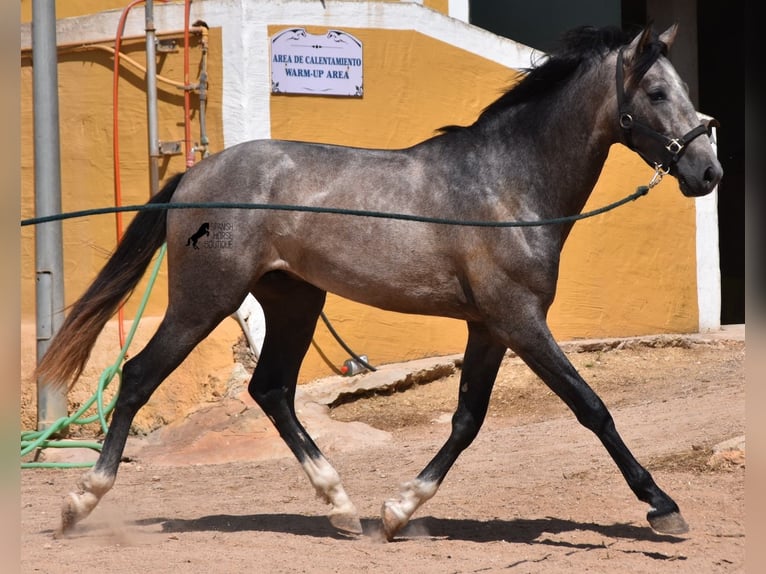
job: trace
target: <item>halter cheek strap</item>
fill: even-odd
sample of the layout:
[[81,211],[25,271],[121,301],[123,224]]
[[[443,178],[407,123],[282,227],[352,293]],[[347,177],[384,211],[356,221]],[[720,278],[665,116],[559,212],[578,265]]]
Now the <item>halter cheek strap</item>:
[[[620,49],[617,56],[616,79],[618,114],[619,124],[624,136],[624,142],[631,150],[635,151],[650,165],[659,171],[667,173],[674,164],[680,159],[689,143],[699,136],[708,133],[707,129],[702,123],[679,138],[671,138],[658,132],[646,124],[636,120],[628,110],[628,104],[624,89],[623,50]],[[649,137],[653,142],[648,150],[640,150],[635,147],[633,140],[633,133]]]

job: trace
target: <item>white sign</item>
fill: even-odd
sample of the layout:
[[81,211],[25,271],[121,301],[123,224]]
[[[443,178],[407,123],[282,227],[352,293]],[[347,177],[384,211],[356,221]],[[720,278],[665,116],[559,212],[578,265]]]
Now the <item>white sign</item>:
[[362,45],[360,41],[348,33],[337,30],[329,30],[325,36],[308,34],[304,28],[293,28],[276,33],[271,40],[271,65],[272,93],[284,93],[362,97],[363,93],[363,72]]

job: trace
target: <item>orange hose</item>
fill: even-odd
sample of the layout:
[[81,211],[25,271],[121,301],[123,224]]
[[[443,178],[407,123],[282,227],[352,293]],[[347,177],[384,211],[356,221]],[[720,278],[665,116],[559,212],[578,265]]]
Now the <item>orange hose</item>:
[[[113,163],[114,185],[114,196],[115,206],[121,206],[122,202],[119,141],[119,118],[118,107],[119,63],[122,37],[127,17],[131,9],[136,5],[145,1],[143,0],[132,0],[123,10],[119,20],[115,41],[115,47],[113,71]],[[125,345],[124,311],[122,304],[118,310],[118,331],[120,347]],[[114,215],[116,219],[116,234],[117,244],[121,241],[123,233],[122,213],[118,212]]]
[[[119,151],[119,127],[118,96],[119,74],[121,43],[127,17],[131,9],[136,5],[145,1],[143,0],[132,0],[124,9],[119,20],[115,41],[115,48],[113,70],[113,149],[114,191],[115,205],[119,207],[122,203],[120,174]],[[121,240],[123,232],[122,223],[122,213],[115,213],[116,218],[117,242]]]
[[[119,113],[118,96],[121,43],[126,21],[130,10],[135,6],[145,2],[145,0],[132,0],[122,11],[118,24],[115,40],[115,46],[113,70],[113,163],[114,185],[114,196],[115,206],[122,206],[122,201],[119,140]],[[124,314],[123,304],[118,308],[118,332],[120,347],[124,347],[125,341]],[[117,244],[121,241],[123,234],[122,212],[117,212],[115,216]],[[184,29],[185,41],[188,36],[188,22]],[[185,79],[184,83],[188,85],[188,79]],[[168,0],[159,0],[163,2]]]

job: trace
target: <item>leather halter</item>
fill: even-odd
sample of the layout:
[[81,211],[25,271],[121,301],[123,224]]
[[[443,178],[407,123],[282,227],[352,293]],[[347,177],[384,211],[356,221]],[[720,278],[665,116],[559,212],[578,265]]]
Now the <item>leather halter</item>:
[[[679,138],[670,138],[658,132],[646,124],[636,120],[628,110],[628,101],[624,89],[623,54],[623,48],[618,51],[616,71],[617,97],[619,124],[624,135],[625,143],[630,149],[638,153],[647,163],[655,168],[658,173],[668,173],[673,165],[678,162],[689,143],[699,136],[708,133],[706,125],[701,124]],[[647,136],[651,139],[653,145],[645,152],[638,149],[633,145],[633,133]]]

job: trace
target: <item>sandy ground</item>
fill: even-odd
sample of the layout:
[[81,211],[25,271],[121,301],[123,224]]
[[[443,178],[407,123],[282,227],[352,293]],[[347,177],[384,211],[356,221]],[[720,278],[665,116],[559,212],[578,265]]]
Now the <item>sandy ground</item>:
[[[298,403],[299,416],[342,476],[347,490],[361,512],[365,534],[356,538],[337,534],[324,516],[326,508],[263,415],[237,387],[225,399],[205,406],[182,422],[145,437],[132,438],[114,488],[68,538],[54,539],[61,499],[75,485],[82,469],[23,470],[21,486],[22,572],[198,573],[280,572],[525,573],[691,573],[744,572],[745,536],[744,515],[745,337],[728,338],[666,337],[565,347],[574,364],[608,404],[626,443],[679,505],[692,530],[680,538],[655,534],[645,522],[646,505],[636,500],[601,445],[515,357],[507,358],[499,375],[488,418],[477,440],[459,459],[435,497],[422,507],[395,542],[382,542],[378,532],[380,504],[420,471],[446,438],[457,391],[459,360],[446,359],[430,365],[399,365],[351,379],[336,378],[302,386]],[[716,445],[731,439],[732,443],[716,454]],[[397,384],[372,384],[377,376]]]

